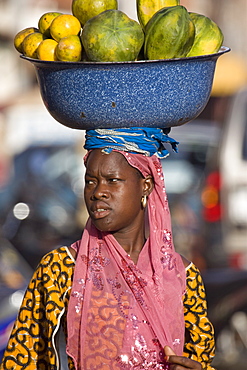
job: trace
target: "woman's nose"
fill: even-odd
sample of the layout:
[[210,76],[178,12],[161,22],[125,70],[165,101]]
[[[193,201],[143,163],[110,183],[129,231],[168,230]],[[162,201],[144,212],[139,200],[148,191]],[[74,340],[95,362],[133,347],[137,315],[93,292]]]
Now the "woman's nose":
[[106,184],[102,183],[104,182],[100,182],[95,186],[92,196],[94,199],[98,199],[107,198],[109,193],[108,192]]

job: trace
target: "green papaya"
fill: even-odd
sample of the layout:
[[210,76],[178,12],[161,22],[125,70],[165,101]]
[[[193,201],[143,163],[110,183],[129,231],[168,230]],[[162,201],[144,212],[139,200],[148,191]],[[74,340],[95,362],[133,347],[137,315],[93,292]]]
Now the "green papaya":
[[195,28],[193,23],[186,8],[183,6],[178,5],[178,6],[164,8],[154,14],[147,24],[145,28],[144,54],[145,58],[150,60],[180,58],[186,56],[191,48],[194,41],[195,33]]
[[74,16],[78,18],[81,23],[82,27],[83,27],[87,20],[99,14],[104,11],[111,9],[118,9],[118,1],[116,0],[72,0],[72,6],[71,4],[72,13]]
[[138,22],[130,18],[123,12],[119,10],[107,10],[88,20],[85,24],[82,31],[81,36],[82,43],[86,54],[89,61],[98,62],[105,62],[132,61],[136,60],[143,45],[144,41],[144,33],[142,28]]
[[190,12],[189,14],[195,26],[195,38],[192,47],[187,55],[188,57],[195,56],[210,54],[214,53],[218,51],[222,45],[224,37],[222,32],[218,25],[214,21],[207,17],[203,15],[196,13]]
[[180,0],[136,0],[136,6],[138,19],[142,27],[144,28],[145,26],[154,14],[161,9],[165,7],[175,6],[180,5]]

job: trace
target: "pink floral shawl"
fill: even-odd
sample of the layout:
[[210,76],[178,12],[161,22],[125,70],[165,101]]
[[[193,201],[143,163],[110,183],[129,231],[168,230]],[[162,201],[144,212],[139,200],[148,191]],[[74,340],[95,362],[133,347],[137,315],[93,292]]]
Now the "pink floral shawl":
[[67,352],[73,359],[77,370],[100,369],[104,370],[131,369],[167,369],[163,351],[165,345],[171,346],[178,355],[182,355],[184,343],[184,322],[182,298],[185,290],[185,271],[181,256],[174,251],[171,229],[170,216],[164,185],[163,173],[160,161],[155,155],[149,157],[139,154],[132,154],[121,151],[130,165],[138,169],[146,177],[149,173],[153,176],[155,184],[154,189],[148,198],[149,236],[139,256],[137,264],[135,264],[111,234],[98,231],[93,225],[89,219],[81,240],[72,246],[78,251],[68,312],[68,335]]

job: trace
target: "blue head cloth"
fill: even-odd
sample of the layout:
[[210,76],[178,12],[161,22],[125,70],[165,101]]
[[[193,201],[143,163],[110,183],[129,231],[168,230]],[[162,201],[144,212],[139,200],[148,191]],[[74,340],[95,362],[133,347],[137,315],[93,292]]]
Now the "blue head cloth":
[[86,139],[84,147],[85,149],[90,150],[98,148],[104,148],[104,152],[109,153],[113,150],[117,150],[143,154],[147,156],[151,156],[155,154],[160,158],[164,158],[169,155],[169,151],[165,148],[165,144],[169,143],[174,151],[177,152],[177,148],[178,142],[171,138],[161,129],[157,128],[153,128],[131,127],[132,128],[109,129],[104,129],[86,130]]

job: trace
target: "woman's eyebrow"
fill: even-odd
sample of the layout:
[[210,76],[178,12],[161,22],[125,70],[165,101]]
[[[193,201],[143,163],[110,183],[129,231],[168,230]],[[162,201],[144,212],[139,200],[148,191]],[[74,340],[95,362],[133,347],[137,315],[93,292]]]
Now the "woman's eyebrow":
[[119,172],[117,171],[111,171],[113,172],[109,172],[105,175],[108,176],[119,176]]
[[[112,170],[111,172],[103,173],[101,173],[101,176],[107,177],[111,177],[114,176],[112,177],[120,176],[120,172],[118,171]],[[86,170],[85,176],[89,176],[94,177],[98,175],[92,174],[94,173],[88,171],[88,173]]]
[[89,176],[91,177],[95,176],[91,173],[86,171],[85,174],[85,176]]

